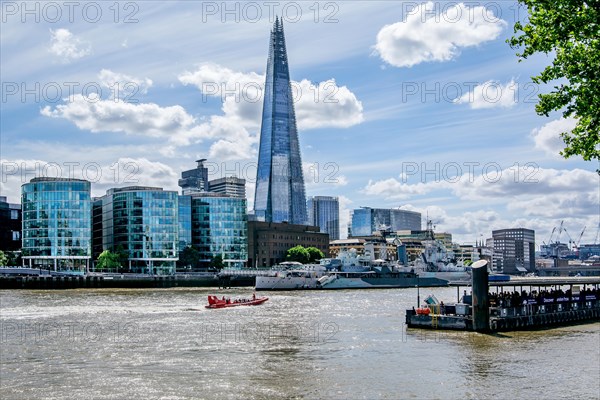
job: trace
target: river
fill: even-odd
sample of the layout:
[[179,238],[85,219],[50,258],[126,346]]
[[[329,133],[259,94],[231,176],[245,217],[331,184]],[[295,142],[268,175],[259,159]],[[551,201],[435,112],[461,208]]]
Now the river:
[[[560,399],[600,399],[600,322],[538,331],[488,335],[465,332],[436,332],[405,329],[404,310],[416,304],[416,289],[286,292],[266,293],[271,299],[261,306],[214,310],[204,309],[207,294],[251,297],[251,289],[231,289],[227,290],[176,288],[172,289],[90,289],[42,291],[0,291],[0,398],[5,399],[278,399],[282,398],[371,399]],[[456,290],[448,288],[422,289],[421,297],[431,292],[445,302],[456,301]]]

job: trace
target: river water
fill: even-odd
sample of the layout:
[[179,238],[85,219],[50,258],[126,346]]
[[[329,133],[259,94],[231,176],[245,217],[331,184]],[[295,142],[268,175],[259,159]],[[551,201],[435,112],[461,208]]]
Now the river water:
[[[0,399],[196,399],[278,399],[282,398],[385,399],[560,399],[600,399],[600,322],[539,331],[487,335],[465,332],[436,332],[405,329],[404,310],[416,304],[416,289],[288,292],[268,293],[270,300],[261,306],[214,310],[204,309],[207,294],[251,297],[251,289],[232,289],[226,290],[177,288],[150,290],[115,289],[48,291],[0,291]],[[431,292],[446,302],[456,301],[455,288],[421,289],[421,297]]]

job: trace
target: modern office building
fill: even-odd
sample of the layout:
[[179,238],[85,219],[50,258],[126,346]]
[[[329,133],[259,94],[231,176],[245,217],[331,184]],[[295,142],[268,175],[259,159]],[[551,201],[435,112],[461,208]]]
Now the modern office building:
[[493,255],[495,271],[510,274],[517,274],[529,272],[535,270],[535,231],[523,228],[517,228],[513,229],[505,229],[492,231],[494,255]]
[[183,171],[181,175],[181,179],[179,179],[178,184],[182,189],[182,194],[187,195],[195,193],[204,192],[208,191],[208,169],[204,165],[205,159],[196,160],[197,164],[197,168],[191,170]]
[[171,274],[175,272],[175,264],[178,259],[179,233],[178,204],[178,194],[174,191],[165,191],[161,188],[133,186],[129,187],[109,189],[106,195],[101,198],[102,204],[102,249],[113,251],[123,250],[128,256],[127,272],[150,274]]
[[178,250],[179,252],[183,251],[186,247],[192,246],[192,199],[191,195],[179,195],[178,198],[178,212],[179,234],[179,239]]
[[259,221],[248,221],[248,267],[252,268],[257,267],[270,267],[286,260],[286,256],[287,250],[298,245],[306,247],[315,247],[322,251],[327,258],[329,251],[329,235],[326,233],[321,233],[318,227],[312,226],[283,223],[271,223]]
[[23,265],[30,267],[70,273],[84,273],[89,269],[92,247],[90,182],[86,180],[42,177],[33,179],[28,183],[22,185],[22,208],[23,212],[22,253]]
[[393,232],[404,230],[418,231],[421,230],[421,214],[417,212],[398,209],[378,209],[367,207],[362,207],[351,212],[351,222],[349,225],[349,237],[361,237],[372,236],[382,231]]
[[324,196],[316,196],[312,197],[309,197],[307,201],[308,221],[309,225],[320,227],[320,232],[328,233],[330,240],[338,240],[340,236],[339,205],[338,197]]
[[6,196],[0,196],[0,251],[17,251],[21,249],[22,219],[21,205],[19,204],[8,203]]
[[238,178],[234,176],[225,177],[216,179],[208,181],[208,191],[212,193],[217,193],[229,196],[242,198],[246,198],[246,192],[245,187],[246,183],[245,179]]
[[254,206],[254,216],[258,221],[273,222],[287,222],[291,224],[307,224],[307,219],[305,190],[293,99],[290,82],[289,67],[282,21],[276,18],[270,37],[263,106]]
[[246,265],[248,258],[248,247],[247,206],[245,198],[227,196],[216,193],[204,193],[191,195],[191,210],[192,244],[200,253],[200,268],[207,268],[212,267],[216,257],[220,256],[224,267],[235,268],[241,268]]

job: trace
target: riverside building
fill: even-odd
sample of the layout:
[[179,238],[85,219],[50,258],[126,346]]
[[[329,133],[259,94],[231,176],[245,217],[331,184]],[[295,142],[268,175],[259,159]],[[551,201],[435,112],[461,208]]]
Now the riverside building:
[[191,232],[192,244],[200,253],[199,263],[201,268],[208,268],[212,266],[216,257],[220,257],[224,267],[235,268],[243,268],[246,264],[248,259],[247,224],[247,208],[246,199],[234,196],[229,196],[218,193],[199,193],[191,196]]
[[22,246],[22,258],[24,266],[61,272],[78,273],[86,273],[89,269],[92,252],[91,245],[92,236],[91,225],[91,212],[90,181],[74,179],[38,177],[23,185],[21,189],[23,217]]
[[124,266],[127,272],[147,274],[171,274],[175,272],[175,264],[178,259],[179,233],[179,215],[178,194],[174,191],[166,191],[161,188],[152,187],[133,186],[129,187],[108,189],[107,194],[94,203],[96,207],[101,207],[101,211],[95,210],[95,214],[101,212],[101,227],[95,226],[94,231],[97,235],[101,232],[102,250],[116,251],[121,250],[128,255],[128,265]]

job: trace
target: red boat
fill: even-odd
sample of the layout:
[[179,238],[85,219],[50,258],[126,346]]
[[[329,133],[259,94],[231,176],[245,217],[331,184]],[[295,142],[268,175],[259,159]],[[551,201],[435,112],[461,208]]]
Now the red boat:
[[204,307],[211,309],[222,308],[241,306],[259,305],[267,301],[269,297],[256,297],[254,294],[251,299],[236,299],[232,300],[224,297],[221,299],[215,296],[208,296],[208,303],[210,303]]

